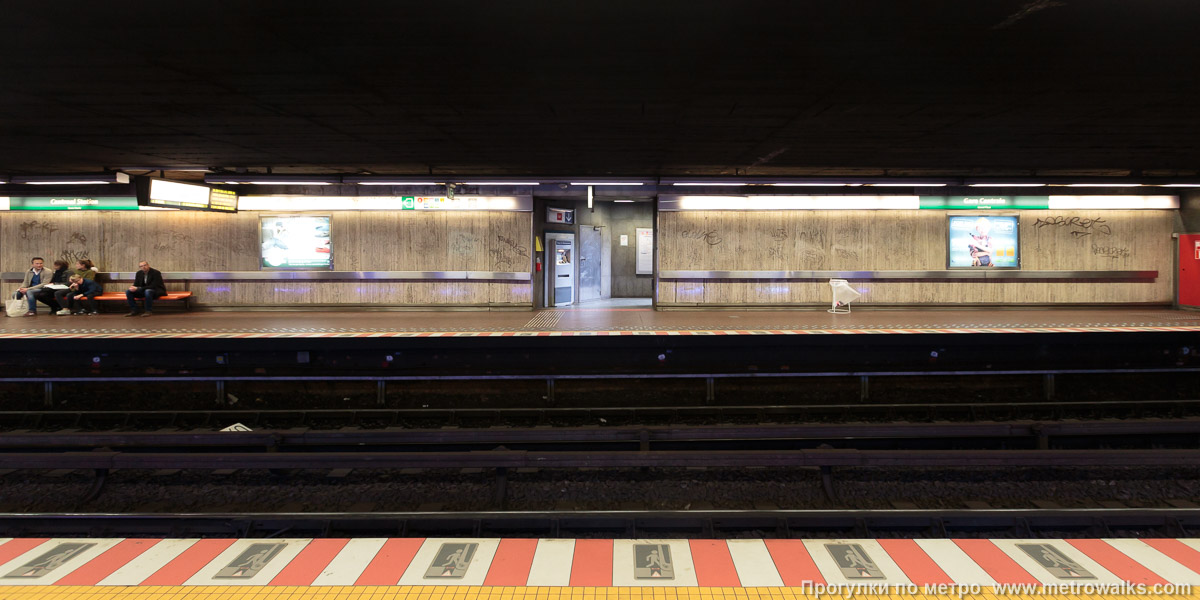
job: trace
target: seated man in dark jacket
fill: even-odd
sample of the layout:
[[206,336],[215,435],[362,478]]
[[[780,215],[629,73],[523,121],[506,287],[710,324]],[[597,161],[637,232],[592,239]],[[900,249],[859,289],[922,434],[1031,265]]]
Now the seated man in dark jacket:
[[[136,274],[134,284],[127,289],[126,295],[130,310],[126,317],[136,316],[140,313],[143,317],[152,315],[152,307],[154,299],[165,295],[166,291],[161,272],[152,268],[145,260],[139,263],[139,272]],[[135,301],[139,298],[144,298],[145,312],[141,314]]]
[[[72,294],[67,297],[69,314],[77,314],[94,315],[99,314],[96,304],[95,297],[101,293],[101,286],[93,280],[84,278],[78,275],[71,275],[70,282],[74,288]],[[83,310],[77,312],[77,307]]]

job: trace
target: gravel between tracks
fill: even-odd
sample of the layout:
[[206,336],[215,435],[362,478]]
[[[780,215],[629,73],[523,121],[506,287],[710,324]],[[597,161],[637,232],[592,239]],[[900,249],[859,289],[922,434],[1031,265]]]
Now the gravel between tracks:
[[[508,510],[657,510],[774,508],[789,509],[880,509],[912,506],[931,509],[962,509],[970,502],[984,502],[995,508],[1032,508],[1050,503],[1066,507],[1097,507],[1117,501],[1128,507],[1170,507],[1168,500],[1200,503],[1200,467],[1192,469],[1134,468],[1050,469],[841,469],[833,473],[837,502],[825,497],[818,471],[810,469],[675,469],[509,472]],[[294,471],[280,476],[262,471],[241,471],[224,477],[189,472],[161,475],[135,471],[112,472],[98,499],[82,503],[91,485],[91,475],[80,472],[54,477],[28,472],[11,473],[0,480],[0,509],[9,512],[305,512],[449,510],[493,510],[494,478],[490,472],[429,471],[413,474],[376,471],[354,471],[343,477],[329,477],[325,471]]]

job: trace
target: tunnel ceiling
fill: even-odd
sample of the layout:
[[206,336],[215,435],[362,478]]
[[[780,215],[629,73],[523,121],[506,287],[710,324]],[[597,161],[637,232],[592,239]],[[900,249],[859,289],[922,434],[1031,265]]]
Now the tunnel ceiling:
[[462,2],[441,0],[430,2],[7,2],[0,23],[0,174],[173,166],[274,168],[277,172],[676,174],[984,173],[1161,171],[1191,173],[1200,169],[1200,48],[1196,40],[1200,4],[1191,0],[973,0],[769,2],[687,1]]

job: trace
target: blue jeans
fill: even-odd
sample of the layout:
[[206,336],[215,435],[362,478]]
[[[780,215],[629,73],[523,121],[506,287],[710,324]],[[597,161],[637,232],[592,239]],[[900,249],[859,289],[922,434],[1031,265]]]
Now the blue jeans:
[[20,293],[19,291],[14,293],[14,298],[19,299],[23,297],[28,301],[28,310],[31,312],[36,312],[36,308],[37,300],[36,296],[37,292]]
[[136,291],[126,290],[127,301],[131,311],[137,311],[137,306],[136,299],[140,298],[144,298],[145,308],[145,312],[152,312],[152,307],[154,299],[163,295],[163,294],[152,288],[140,288]]

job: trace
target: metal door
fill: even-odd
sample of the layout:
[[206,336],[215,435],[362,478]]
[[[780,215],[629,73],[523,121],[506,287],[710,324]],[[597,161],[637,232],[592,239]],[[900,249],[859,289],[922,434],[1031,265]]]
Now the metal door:
[[602,294],[601,278],[602,274],[603,238],[602,231],[585,226],[580,229],[579,273],[580,281],[579,298],[580,302],[600,299]]

